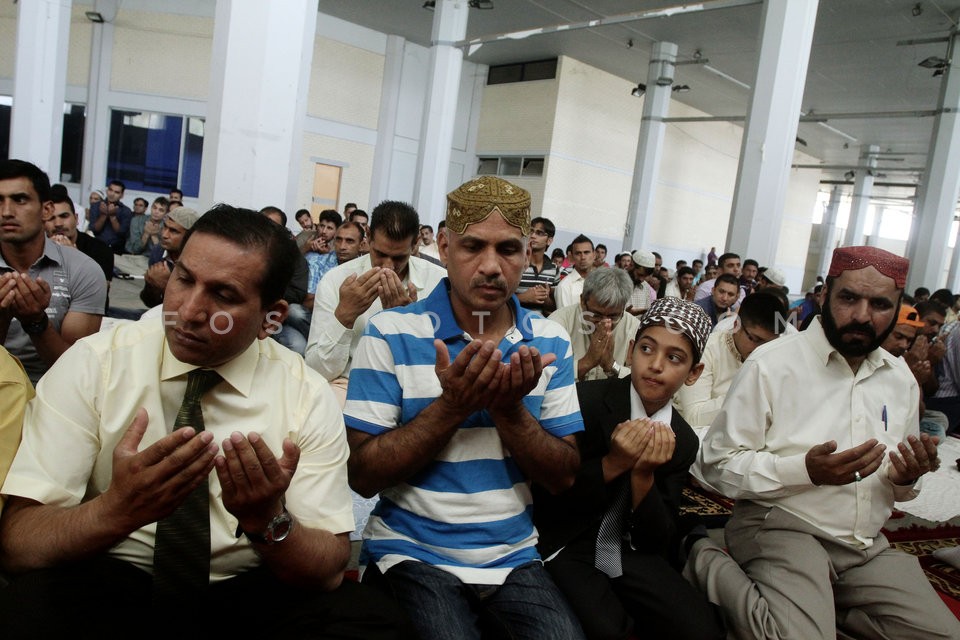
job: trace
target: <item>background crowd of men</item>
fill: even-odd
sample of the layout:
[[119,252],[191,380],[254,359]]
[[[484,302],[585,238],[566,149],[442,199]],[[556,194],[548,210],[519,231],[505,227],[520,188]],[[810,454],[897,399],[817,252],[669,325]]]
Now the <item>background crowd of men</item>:
[[[108,638],[155,620],[157,636],[184,627],[183,618],[155,615],[198,597],[213,607],[184,614],[196,634],[287,632],[299,637],[388,638],[627,638],[631,635],[684,638],[956,638],[960,625],[933,591],[915,559],[891,549],[880,530],[896,501],[917,496],[923,475],[939,467],[937,445],[960,419],[960,342],[951,292],[904,292],[908,261],[876,248],[836,249],[825,281],[791,307],[782,271],[727,251],[665,269],[658,253],[639,249],[606,261],[606,248],[579,234],[559,256],[549,251],[557,230],[547,217],[531,217],[529,193],[499,177],[476,177],[449,194],[445,220],[436,232],[403,202],[295,214],[301,232],[292,235],[283,210],[216,205],[204,214],[182,206],[182,192],[123,205],[124,186],[114,180],[81,217],[65,190],[30,163],[0,161],[0,492],[6,500],[0,519],[0,628],[8,638],[96,631]],[[103,314],[125,317],[106,303],[114,254],[149,255],[141,298],[149,311],[100,330]],[[681,492],[691,478],[737,501],[723,548],[699,524],[680,515]],[[343,581],[354,523],[350,490],[379,500],[363,531],[359,582]]]

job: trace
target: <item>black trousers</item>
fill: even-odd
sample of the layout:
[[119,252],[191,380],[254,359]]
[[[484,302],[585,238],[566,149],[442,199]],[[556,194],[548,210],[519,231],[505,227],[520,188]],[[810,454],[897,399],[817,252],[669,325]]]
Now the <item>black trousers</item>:
[[295,587],[279,582],[266,570],[258,569],[212,585],[203,596],[185,596],[182,603],[170,610],[156,610],[151,606],[152,580],[150,575],[126,562],[105,556],[77,564],[22,574],[0,591],[0,636],[6,640],[25,638],[165,638],[170,640],[262,637],[273,638],[375,639],[390,640],[403,637],[398,630],[404,627],[404,618],[397,605],[376,590],[348,581],[332,592]]
[[591,536],[582,536],[544,565],[577,614],[588,640],[622,640],[634,635],[639,638],[669,638],[673,640],[718,640],[726,637],[720,611],[660,555],[634,551],[625,546],[622,556],[623,575],[615,580],[594,567],[595,541]]

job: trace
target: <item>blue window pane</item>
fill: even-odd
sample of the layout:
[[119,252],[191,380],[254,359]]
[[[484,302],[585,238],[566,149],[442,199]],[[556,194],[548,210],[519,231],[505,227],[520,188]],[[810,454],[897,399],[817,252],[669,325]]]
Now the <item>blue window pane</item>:
[[192,197],[197,197],[199,193],[201,163],[204,132],[204,119],[191,117],[186,120],[188,121],[185,144],[182,173],[181,186],[185,196]]
[[150,192],[165,193],[177,186],[183,122],[183,117],[147,112],[133,112],[113,110],[111,114],[111,126],[108,153],[107,180],[118,179],[125,183],[126,188]]

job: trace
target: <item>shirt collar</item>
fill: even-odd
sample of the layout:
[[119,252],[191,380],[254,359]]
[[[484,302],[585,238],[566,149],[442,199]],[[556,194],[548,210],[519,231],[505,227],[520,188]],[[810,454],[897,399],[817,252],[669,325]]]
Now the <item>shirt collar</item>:
[[[36,266],[48,261],[60,265],[62,261],[62,253],[59,246],[50,239],[45,237],[43,251],[40,257],[30,266]],[[13,269],[5,260],[0,253],[0,268]]]
[[722,335],[722,339],[729,349],[732,354],[739,363],[743,364],[743,359],[735,345],[733,334],[734,334],[734,331],[725,331]]
[[653,416],[648,416],[641,399],[632,383],[630,386],[631,410],[631,419],[640,419],[649,417],[652,421],[664,423],[668,425],[672,425],[672,416],[673,410],[671,402],[667,402],[664,406],[653,414]]
[[[246,397],[251,391],[260,353],[260,340],[257,339],[244,351],[226,363],[214,368],[228,384]],[[179,361],[171,352],[166,338],[164,338],[160,377],[162,381],[184,376],[193,370],[201,368],[197,366]]]
[[[445,341],[451,338],[463,336],[465,332],[460,328],[454,316],[449,294],[450,282],[448,277],[444,277],[424,301],[424,307],[425,311],[434,315],[435,329],[434,333],[435,338]],[[512,309],[515,320],[515,330],[519,332],[523,340],[528,341],[533,339],[531,316],[532,312],[521,307],[516,295],[511,295],[507,303]]]

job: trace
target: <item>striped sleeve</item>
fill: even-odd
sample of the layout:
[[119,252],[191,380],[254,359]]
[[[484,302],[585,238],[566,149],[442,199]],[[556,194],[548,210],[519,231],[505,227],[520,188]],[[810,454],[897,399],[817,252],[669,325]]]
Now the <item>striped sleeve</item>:
[[584,428],[576,392],[574,370],[574,360],[571,344],[565,330],[557,323],[535,317],[532,321],[536,334],[542,336],[541,353],[554,353],[558,359],[549,367],[545,368],[544,375],[549,375],[540,409],[539,421],[544,429],[558,437],[563,437],[583,430]]
[[400,425],[402,397],[402,388],[396,376],[393,355],[385,338],[378,328],[376,315],[367,325],[353,357],[353,367],[350,372],[346,404],[344,408],[344,422],[347,427],[371,434],[377,435]]

